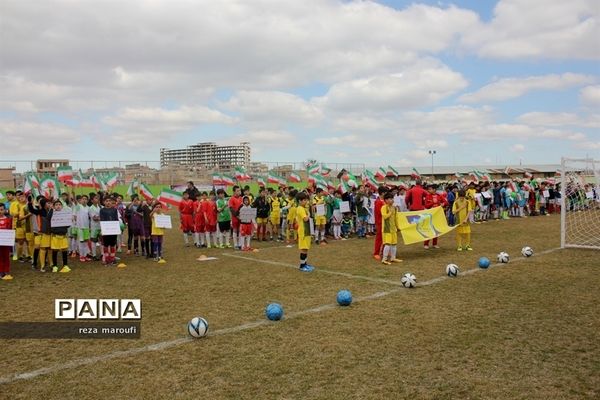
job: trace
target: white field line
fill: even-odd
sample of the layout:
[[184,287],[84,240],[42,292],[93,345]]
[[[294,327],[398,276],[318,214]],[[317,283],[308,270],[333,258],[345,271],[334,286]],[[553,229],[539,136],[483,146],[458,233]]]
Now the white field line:
[[[159,351],[203,339],[182,338],[160,342],[153,344],[127,350],[118,351],[97,356],[82,358],[73,360],[28,372],[16,374],[0,377],[0,384],[6,384],[22,380],[28,380],[33,379],[39,376],[47,375],[69,369],[90,365],[101,362],[119,358],[127,357],[151,351]],[[264,319],[262,319],[232,327],[209,332],[207,336],[218,336],[247,330],[275,323]],[[340,306],[331,303],[316,307],[287,314],[283,319],[290,319],[313,313],[317,313],[334,309]],[[353,302],[361,302],[378,299],[403,290],[403,286],[386,291],[378,292],[373,294],[353,299]],[[429,286],[452,278],[445,276],[440,276],[424,282],[419,282],[416,286]],[[536,253],[538,256],[548,254],[560,249],[559,247],[547,250]],[[482,270],[478,268],[460,272],[460,275],[468,275]],[[519,257],[510,262],[512,263],[522,261],[526,257]],[[506,264],[497,263],[489,266],[491,268]],[[358,277],[349,274],[339,273],[343,276],[348,275],[352,277]],[[282,264],[286,267],[290,265],[277,262],[275,265]],[[249,259],[256,261],[266,262],[266,260]]]
[[[329,270],[320,268],[315,268],[314,272],[319,272],[334,275],[342,276],[348,278],[365,280],[373,282],[390,284],[397,286],[402,284],[398,281],[396,281],[371,277],[346,273],[338,271]],[[224,256],[247,260],[261,263],[266,264],[279,266],[286,267],[292,269],[298,270],[299,266],[276,261],[264,260],[256,258],[248,257],[230,253],[223,253]]]

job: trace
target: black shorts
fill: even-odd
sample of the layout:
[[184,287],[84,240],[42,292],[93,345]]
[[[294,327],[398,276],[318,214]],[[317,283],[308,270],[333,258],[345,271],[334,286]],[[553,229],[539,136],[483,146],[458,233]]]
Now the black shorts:
[[102,244],[105,246],[111,247],[116,246],[117,242],[117,235],[109,235],[105,236],[102,236]]
[[218,222],[218,224],[220,232],[224,232],[232,230],[231,229],[231,221],[221,221],[223,222]]

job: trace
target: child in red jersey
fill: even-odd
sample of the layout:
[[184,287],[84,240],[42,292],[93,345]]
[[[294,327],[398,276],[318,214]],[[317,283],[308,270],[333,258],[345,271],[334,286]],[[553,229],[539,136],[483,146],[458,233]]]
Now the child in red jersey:
[[[425,205],[426,209],[434,208],[440,206],[445,207],[449,204],[445,196],[436,192],[437,186],[431,183],[427,188],[428,193],[425,198]],[[436,237],[432,239],[432,244],[434,248],[439,248],[438,243],[438,238]],[[429,250],[429,240],[424,242],[424,248]]]
[[205,247],[205,219],[202,205],[205,199],[202,196],[194,202],[194,243],[197,248]]
[[215,199],[215,193],[211,191],[209,196],[206,197],[206,192],[202,192],[202,196],[207,198],[202,204],[201,208],[204,215],[205,227],[205,232],[206,244],[207,248],[211,248],[211,236],[212,238],[212,242],[216,248],[218,246],[217,241],[216,233],[217,229],[217,209]]
[[[13,278],[10,274],[10,253],[12,249],[12,246],[0,246],[0,279],[5,280],[12,280]],[[5,204],[0,202],[0,229],[5,230],[12,230],[12,219],[5,215]]]
[[183,199],[179,205],[180,219],[180,227],[183,233],[184,241],[186,246],[189,246],[188,236],[190,236],[194,231],[194,202],[189,198],[189,194],[187,191],[183,193]]

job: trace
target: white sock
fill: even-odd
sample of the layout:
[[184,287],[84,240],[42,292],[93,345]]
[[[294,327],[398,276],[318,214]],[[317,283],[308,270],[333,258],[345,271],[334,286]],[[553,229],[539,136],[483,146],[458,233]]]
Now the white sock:
[[91,242],[91,253],[93,257],[96,257],[96,250],[97,246],[95,242]]
[[224,234],[225,238],[225,245],[230,245],[230,231],[226,231]]
[[234,246],[238,246],[238,236],[235,230],[234,230],[232,234],[233,238],[233,242]]
[[389,245],[385,245],[383,251],[383,260],[387,260],[390,255],[390,250],[391,250]]
[[251,236],[246,236],[246,247],[248,247],[249,249],[251,242]]
[[187,233],[183,233],[184,241],[184,242],[186,245],[189,244],[188,238],[188,234]]
[[199,236],[200,234],[198,232],[194,232],[194,243],[195,245],[199,245],[200,243]]
[[199,237],[199,241],[200,245],[204,245],[205,243],[205,237],[203,233],[198,233]]
[[391,246],[390,253],[391,259],[396,259],[397,249],[397,247],[395,246]]
[[210,234],[211,236],[210,232],[205,232],[205,238],[207,246],[208,247],[212,246],[211,245],[211,239]]
[[85,257],[88,253],[88,247],[87,242],[79,242],[79,249],[80,257]]

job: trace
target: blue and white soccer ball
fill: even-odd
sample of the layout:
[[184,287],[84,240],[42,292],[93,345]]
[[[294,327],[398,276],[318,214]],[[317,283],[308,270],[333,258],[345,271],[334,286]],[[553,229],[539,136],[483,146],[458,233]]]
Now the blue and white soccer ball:
[[265,312],[265,314],[268,319],[272,321],[278,321],[282,318],[284,313],[283,309],[281,305],[277,303],[271,303],[266,307]]
[[349,306],[352,302],[352,295],[350,291],[348,290],[340,290],[337,294],[337,301],[340,306]]
[[489,259],[485,257],[481,257],[478,262],[478,266],[483,269],[487,269],[490,265],[490,261]]
[[526,246],[522,248],[521,253],[524,257],[531,257],[533,254],[534,253],[532,248],[528,246]]
[[503,263],[508,263],[510,259],[510,257],[508,253],[504,252],[500,252],[497,256],[497,258],[498,262]]
[[204,318],[200,317],[194,317],[188,324],[188,332],[192,337],[197,338],[204,337],[207,333],[209,328],[209,324]]
[[416,278],[414,274],[410,273],[406,273],[402,276],[401,281],[402,285],[407,288],[414,288],[416,285]]
[[446,268],[446,274],[450,277],[456,277],[459,273],[459,267],[455,264],[448,264]]

